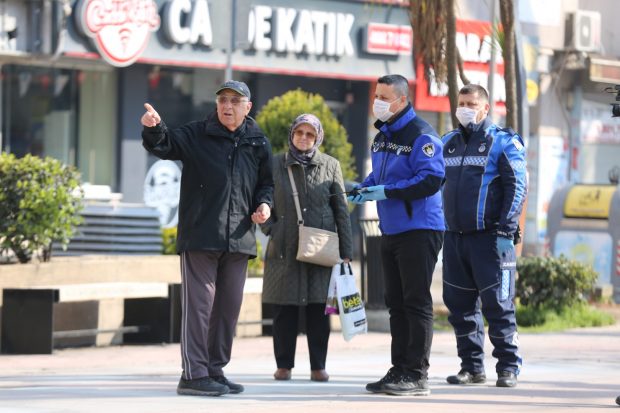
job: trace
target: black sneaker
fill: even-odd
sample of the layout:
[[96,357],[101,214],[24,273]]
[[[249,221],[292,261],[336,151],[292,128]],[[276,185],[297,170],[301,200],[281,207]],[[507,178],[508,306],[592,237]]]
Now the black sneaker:
[[389,383],[385,384],[386,393],[391,395],[406,396],[426,396],[430,395],[430,390],[426,379],[419,378],[419,379],[403,374],[397,382]]
[[366,386],[366,390],[375,393],[385,393],[387,389],[386,386],[389,383],[394,383],[398,381],[402,375],[396,367],[390,368],[385,376],[377,382],[369,383]]
[[236,394],[240,393],[244,391],[244,386],[230,381],[224,376],[223,375],[221,376],[211,376],[212,379],[218,383],[219,383],[228,387],[231,394]]
[[616,399],[616,404],[620,406],[620,397],[619,395]]
[[486,383],[486,376],[484,372],[473,373],[462,369],[458,374],[449,376],[446,379],[449,384],[455,384],[459,385],[476,383],[475,384]]
[[210,377],[197,378],[199,379],[187,380],[181,377],[177,389],[177,394],[182,395],[205,396],[218,396],[229,393],[229,387],[214,380]]
[[498,378],[496,384],[497,387],[515,387],[517,384],[517,377],[515,373],[508,371],[500,371],[502,372],[498,372]]

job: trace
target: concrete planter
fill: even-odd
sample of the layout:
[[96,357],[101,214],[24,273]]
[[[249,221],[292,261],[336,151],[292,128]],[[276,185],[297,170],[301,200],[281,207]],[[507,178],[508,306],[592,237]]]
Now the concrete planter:
[[[151,285],[155,283],[177,284],[181,282],[178,256],[134,256],[112,255],[108,256],[95,255],[91,256],[67,257],[56,257],[45,263],[14,264],[0,265],[0,306],[2,306],[2,296],[1,291],[5,288],[37,288],[54,286],[90,284],[91,290],[96,284],[109,283],[142,283]],[[237,333],[237,336],[261,336],[261,308],[262,278],[248,278],[246,284]],[[123,318],[123,299],[101,299],[98,303],[98,328],[103,329],[111,329],[121,325]],[[122,340],[122,335],[106,333],[98,335],[92,344],[100,345],[119,344]]]

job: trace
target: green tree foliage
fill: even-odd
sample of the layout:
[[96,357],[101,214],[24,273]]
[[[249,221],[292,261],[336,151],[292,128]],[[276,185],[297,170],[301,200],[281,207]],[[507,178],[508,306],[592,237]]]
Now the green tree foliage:
[[67,245],[81,219],[80,215],[82,194],[79,174],[74,167],[65,165],[55,159],[48,157],[44,159],[30,155],[18,159],[12,154],[0,153],[0,250],[13,250],[20,263],[28,262],[36,251],[43,251],[43,260],[48,260],[52,241],[58,242],[63,248]]
[[323,126],[325,137],[320,150],[332,156],[340,161],[345,180],[353,180],[357,177],[354,167],[354,159],[352,155],[352,145],[348,142],[346,131],[333,114],[325,102],[322,96],[297,89],[287,92],[281,96],[272,98],[258,113],[256,120],[271,142],[274,153],[281,153],[288,149],[288,139],[289,129],[294,119],[302,113],[311,113],[319,118]]
[[518,260],[517,268],[519,276],[516,282],[516,293],[522,305],[535,308],[544,308],[560,312],[565,308],[585,303],[592,292],[598,275],[591,267],[569,259],[564,256],[557,257],[525,257]]

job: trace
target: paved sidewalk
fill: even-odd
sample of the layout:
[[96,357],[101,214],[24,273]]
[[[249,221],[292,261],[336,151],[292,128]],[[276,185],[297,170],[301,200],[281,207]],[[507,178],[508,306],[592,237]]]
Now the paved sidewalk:
[[620,325],[611,327],[575,330],[551,334],[522,334],[521,339],[524,364],[518,387],[511,389],[496,388],[493,361],[489,355],[487,362],[488,383],[484,385],[454,386],[446,384],[445,377],[458,371],[454,337],[449,331],[435,333],[431,360],[430,381],[432,393],[429,397],[401,397],[369,394],[364,389],[365,384],[381,377],[389,366],[389,334],[371,333],[346,343],[338,332],[332,334],[328,358],[328,371],[332,376],[328,383],[310,382],[305,337],[299,337],[297,363],[291,382],[275,382],[271,375],[275,369],[270,337],[239,339],[235,340],[233,359],[225,371],[228,377],[245,385],[247,391],[238,395],[228,395],[217,398],[177,396],[175,390],[180,371],[179,345],[110,347],[60,350],[51,355],[17,356],[0,355],[0,412],[216,412],[338,412],[346,410],[358,413],[373,412],[468,412],[593,412],[608,408],[620,412],[614,401],[620,393]]

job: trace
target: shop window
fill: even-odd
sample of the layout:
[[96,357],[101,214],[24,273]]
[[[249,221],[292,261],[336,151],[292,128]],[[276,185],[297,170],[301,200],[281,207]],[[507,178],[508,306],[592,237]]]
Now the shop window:
[[78,166],[82,174],[82,180],[93,184],[114,186],[116,181],[117,159],[116,153],[117,137],[116,111],[117,107],[117,76],[115,71],[104,72],[94,71],[80,71],[78,75],[79,92],[78,143]]
[[[179,127],[189,122],[205,119],[207,115],[216,109],[215,98],[215,91],[221,82],[221,72],[206,69],[168,68],[157,66],[152,66],[147,76],[148,82],[148,100],[162,117],[168,126],[174,128]],[[157,159],[154,155],[148,154],[148,166],[152,165]]]
[[[153,66],[148,75],[149,94],[147,99],[163,117],[167,125],[174,127],[178,127],[186,123],[197,120],[204,119],[206,115],[215,109],[215,86],[217,82],[217,73],[206,70],[197,70],[178,68],[164,68],[157,66]],[[204,98],[206,92],[210,98]]]
[[88,72],[76,70],[43,68],[29,66],[5,65],[2,69],[3,103],[3,129],[2,150],[13,153],[19,157],[29,154],[43,157],[48,156],[58,159],[65,163],[77,166],[80,170],[83,182],[98,184],[113,185],[115,181],[116,161],[115,151],[116,123],[115,107],[116,103],[116,77],[114,72]]
[[21,157],[28,153],[39,156],[50,156],[70,164],[75,164],[76,134],[76,114],[77,92],[74,72],[68,70],[6,65],[2,70],[4,96],[3,115],[3,150],[9,151]]

